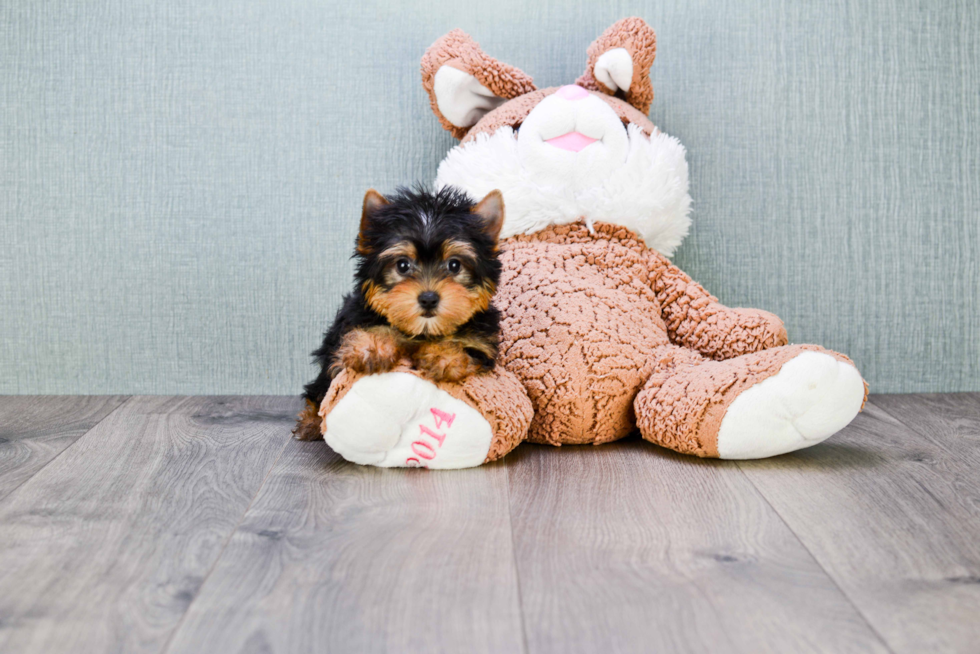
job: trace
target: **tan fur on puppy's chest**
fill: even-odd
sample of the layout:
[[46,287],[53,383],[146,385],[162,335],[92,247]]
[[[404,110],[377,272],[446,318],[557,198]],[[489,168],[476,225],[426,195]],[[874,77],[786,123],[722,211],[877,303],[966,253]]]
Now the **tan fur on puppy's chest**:
[[552,227],[530,236],[519,236],[505,240],[501,257],[504,269],[496,301],[504,313],[501,335],[500,361],[525,384],[535,409],[529,440],[554,444],[604,442],[620,439],[634,429],[633,400],[652,371],[654,349],[670,342],[652,286],[646,249],[628,230],[610,225],[596,225],[593,235],[581,224]]

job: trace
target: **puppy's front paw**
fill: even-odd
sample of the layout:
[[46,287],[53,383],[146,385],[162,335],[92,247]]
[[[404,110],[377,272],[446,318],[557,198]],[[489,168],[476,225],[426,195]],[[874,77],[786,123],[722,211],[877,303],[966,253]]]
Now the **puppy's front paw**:
[[346,368],[356,373],[373,374],[390,371],[397,365],[402,355],[398,340],[388,329],[372,329],[366,330],[356,329],[346,335],[338,351],[335,364],[335,372],[339,372],[339,369]]
[[434,381],[458,382],[483,369],[468,355],[460,345],[449,341],[439,342],[427,343],[418,348],[413,354],[413,365],[425,376]]

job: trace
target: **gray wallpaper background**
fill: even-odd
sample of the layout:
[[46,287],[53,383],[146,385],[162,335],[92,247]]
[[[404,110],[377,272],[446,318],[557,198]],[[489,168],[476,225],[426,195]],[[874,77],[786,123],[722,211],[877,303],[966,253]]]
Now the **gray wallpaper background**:
[[980,390],[980,4],[973,0],[940,2],[755,0],[623,2],[512,0],[419,3],[207,0],[80,2],[4,0],[0,13],[0,393],[294,393],[314,374],[308,357],[350,283],[350,253],[364,190],[429,179],[453,141],[431,114],[420,83],[418,60],[430,42],[457,25],[471,33],[491,55],[524,69],[542,86],[571,82],[583,71],[586,46],[617,18],[639,14],[655,28],[659,43],[651,118],[688,147],[695,226],[674,260],[728,305],[765,307],[785,319],[792,342],[817,342],[851,355],[876,392]]

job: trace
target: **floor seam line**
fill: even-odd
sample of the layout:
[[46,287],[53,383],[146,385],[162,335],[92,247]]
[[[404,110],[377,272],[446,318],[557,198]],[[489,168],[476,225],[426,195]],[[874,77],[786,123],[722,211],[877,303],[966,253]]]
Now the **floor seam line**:
[[787,528],[794,538],[831,582],[841,595],[852,607],[886,649],[894,654],[894,650],[889,642],[872,623],[862,609],[857,605],[853,599],[840,585],[834,577],[819,560],[809,547],[758,487],[742,468],[740,462],[736,462],[736,467],[758,495],[770,508],[783,525]]
[[[935,435],[917,428],[898,415],[890,411],[880,404],[874,401],[874,396],[870,396],[868,402],[906,428],[948,454],[954,457],[958,454],[955,450],[951,448],[941,439],[936,438]],[[914,396],[923,394],[895,394],[898,395],[910,395]]]
[[0,501],[0,506],[4,503],[18,490],[24,485],[29,482],[50,465],[61,457],[111,416],[121,409],[137,396],[132,395],[128,396],[120,396],[127,398],[99,420],[51,459],[43,464],[40,468],[8,492]]
[[505,463],[506,477],[507,508],[508,526],[510,534],[512,564],[515,576],[519,615],[521,627],[522,643],[525,654],[530,654],[527,637],[526,618],[524,610],[523,597],[519,567],[517,562],[513,515],[512,510],[512,496],[510,492],[511,468],[510,463]]
[[874,401],[874,396],[872,395],[867,398],[867,403],[871,404],[884,413],[895,420],[899,423],[913,432],[920,437],[929,439],[931,443],[934,442],[930,436],[914,426],[909,424],[901,417],[888,410],[886,407]]
[[234,535],[242,525],[246,516],[254,504],[290,442],[294,440],[290,431],[274,461],[273,461],[251,499],[227,537],[215,559],[203,577],[200,585],[192,600],[187,606],[164,645],[159,651],[164,654],[169,651],[176,636],[182,627],[194,604],[198,599],[208,580],[223,557]]

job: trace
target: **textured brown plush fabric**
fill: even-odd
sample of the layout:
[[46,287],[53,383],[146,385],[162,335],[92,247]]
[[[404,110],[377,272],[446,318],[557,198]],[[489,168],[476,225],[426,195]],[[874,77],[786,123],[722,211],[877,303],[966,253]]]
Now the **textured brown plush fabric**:
[[499,97],[508,99],[517,97],[536,90],[531,77],[517,68],[498,61],[484,53],[473,39],[460,29],[454,29],[439,39],[427,49],[422,59],[421,65],[423,85],[430,97],[431,107],[442,125],[458,139],[462,139],[470,127],[456,127],[442,115],[438,108],[437,100],[433,91],[435,74],[445,64],[474,76],[482,85]]
[[[520,126],[530,112],[545,97],[557,91],[561,87],[551,87],[536,91],[514,99],[487,113],[471,128],[462,139],[462,143],[466,143],[476,138],[477,134],[484,133],[491,134],[501,127],[506,126],[516,128]],[[598,93],[594,93],[607,103],[616,113],[624,123],[636,124],[647,136],[655,132],[656,128],[646,115],[641,113],[629,104],[615,97]]]
[[[455,398],[466,403],[480,412],[490,425],[493,436],[486,462],[496,460],[512,450],[525,439],[534,409],[521,383],[513,374],[498,366],[493,372],[471,376],[460,383],[440,382],[435,385]],[[362,376],[345,369],[334,380],[320,407],[321,431],[326,434],[326,417],[333,408]],[[395,372],[405,372],[422,378],[420,373],[410,367],[410,362],[406,361],[394,369]]]
[[649,71],[656,56],[656,37],[653,29],[637,16],[620,20],[609,28],[589,46],[586,72],[576,82],[579,86],[611,95],[616,92],[606,87],[595,78],[593,73],[596,62],[602,54],[612,49],[623,48],[630,54],[633,62],[633,76],[629,90],[624,95],[626,101],[645,115],[648,113],[653,99],[653,90],[649,75]]
[[778,372],[786,362],[805,351],[825,353],[841,361],[852,363],[846,356],[814,345],[792,345],[771,348],[723,361],[710,361],[690,350],[674,347],[662,348],[655,353],[656,366],[653,374],[636,399],[637,425],[645,439],[679,452],[705,457],[718,457],[717,435],[722,421],[729,406],[740,393]]
[[[477,43],[464,31],[455,28],[433,43],[422,57],[421,66],[423,86],[429,95],[431,107],[441,124],[457,138],[467,142],[480,133],[492,133],[502,126],[517,127],[544,97],[556,91],[559,87],[537,90],[531,77],[517,68],[498,61],[482,51]],[[656,38],[653,30],[640,18],[626,18],[611,26],[588,48],[588,69],[576,83],[594,92],[607,102],[624,122],[639,125],[648,136],[656,129],[647,116],[654,95],[648,73],[656,54]],[[489,112],[472,127],[458,127],[447,120],[439,110],[434,91],[434,77],[444,64],[472,75],[496,96],[511,100]],[[607,50],[621,47],[626,49],[633,58],[633,78],[629,92],[624,94],[625,101],[613,96],[613,92],[595,80],[592,73],[596,60]]]
[[702,355],[716,360],[729,359],[739,355],[786,344],[788,340],[782,321],[771,313],[756,309],[729,308],[722,305],[702,287],[658,252],[649,249],[647,253],[652,270],[656,271],[654,287],[671,342],[696,350]]
[[[600,443],[622,438],[638,424],[646,437],[679,451],[706,456],[718,456],[712,428],[716,429],[727,405],[722,401],[734,387],[730,378],[744,381],[741,390],[775,373],[799,349],[779,348],[745,360],[733,358],[786,344],[786,333],[779,318],[762,310],[726,308],[659,253],[648,249],[630,230],[610,224],[596,224],[594,234],[581,223],[554,227],[505,240],[501,250],[504,271],[494,303],[503,311],[501,362],[524,383],[535,410],[528,440],[546,443]],[[679,425],[692,422],[688,412],[673,414],[659,406],[656,397],[673,407],[675,390],[690,386],[693,398],[682,401],[699,407],[711,398],[689,434]],[[651,399],[635,405],[641,416],[634,415],[634,401],[645,384]],[[713,368],[705,358],[731,360]],[[800,348],[822,350],[813,345]]]
[[535,410],[528,439],[551,444],[605,442],[625,436],[633,427],[632,400],[653,370],[652,351],[669,343],[667,331],[659,313],[645,249],[627,229],[599,223],[594,237],[582,224],[551,227],[532,235],[519,235],[503,241],[501,257],[504,269],[495,302],[502,312],[500,361],[524,383]]

